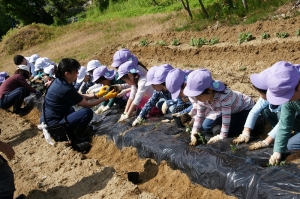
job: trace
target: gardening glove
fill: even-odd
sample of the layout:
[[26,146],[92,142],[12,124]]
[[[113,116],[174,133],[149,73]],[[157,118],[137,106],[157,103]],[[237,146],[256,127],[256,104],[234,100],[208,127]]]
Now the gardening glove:
[[132,125],[133,127],[137,126],[141,124],[143,120],[141,117],[137,117],[133,122]]
[[217,135],[209,139],[209,142],[208,140],[207,144],[211,144],[219,141],[224,139],[223,136],[219,135]]
[[125,120],[129,118],[129,116],[125,113],[123,113],[118,121],[119,122],[125,121]]
[[114,91],[121,91],[122,89],[122,88],[121,84],[114,84],[116,85],[111,85],[112,88],[116,90]]
[[37,89],[35,95],[36,99],[39,99],[42,95],[42,93],[38,90]]
[[265,148],[269,146],[269,145],[264,139],[263,141],[259,141],[252,144],[247,148],[250,150],[254,150],[262,148]]
[[250,138],[250,133],[245,131],[243,131],[242,134],[239,135],[239,137],[235,138],[233,141],[234,144],[239,144],[245,142],[245,143],[249,142]]
[[[110,100],[108,99],[115,98],[117,96],[118,92],[117,93],[114,89],[109,92],[104,96],[105,100]],[[101,91],[100,89],[99,93]]]
[[163,114],[166,114],[168,110],[168,107],[167,102],[164,102],[162,106],[162,109],[161,110]]
[[277,152],[273,152],[273,156],[272,154],[269,160],[269,164],[273,165],[274,166],[278,165],[280,163],[281,157],[281,153]]
[[119,93],[118,92],[117,98],[120,98],[124,96],[127,92],[125,89],[123,90]]
[[192,130],[191,135],[191,141],[189,145],[192,146],[196,146],[197,144],[197,137],[195,136],[199,133],[195,130]]
[[179,112],[175,113],[173,113],[172,116],[175,117],[182,117],[180,116],[184,115]]
[[108,86],[105,86],[101,87],[100,91],[97,93],[96,94],[97,97],[99,98],[106,94],[107,93],[107,89],[110,88]]
[[99,114],[103,112],[103,108],[106,106],[101,106],[94,112],[97,114]]

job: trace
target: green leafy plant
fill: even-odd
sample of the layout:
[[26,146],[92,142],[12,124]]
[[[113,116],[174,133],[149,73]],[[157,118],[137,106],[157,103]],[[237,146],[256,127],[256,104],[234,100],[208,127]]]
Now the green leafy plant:
[[213,37],[213,38],[209,40],[208,44],[211,45],[213,45],[219,43],[219,38],[215,37]]
[[245,66],[240,67],[238,70],[240,71],[244,71],[248,68]]
[[149,44],[148,40],[145,38],[143,40],[142,38],[139,42],[139,45],[142,46],[148,46]]
[[174,46],[176,46],[180,45],[180,43],[178,39],[174,39],[171,44]]
[[230,144],[231,151],[234,153],[238,150],[238,144]]
[[162,40],[161,40],[157,42],[156,41],[155,45],[164,46],[166,46],[166,43]]
[[253,37],[251,33],[249,32],[245,33],[239,33],[238,40],[238,44],[242,44],[241,43],[249,41],[253,39]]
[[207,40],[204,38],[205,39],[200,38],[196,39],[198,38],[191,38],[190,43],[191,46],[200,47],[203,45],[207,44]]
[[127,45],[123,44],[122,43],[121,48],[126,48],[126,46]]
[[263,34],[262,32],[261,38],[264,39],[269,39],[270,38],[270,34],[264,32]]
[[198,138],[199,136],[198,141],[202,143],[200,144],[206,144],[206,141],[202,133],[200,132],[198,132]]
[[299,28],[296,32],[296,36],[300,36],[300,30]]
[[190,126],[186,126],[186,131],[187,133],[191,133],[192,129]]
[[277,34],[276,32],[276,37],[281,38],[286,38],[290,35],[286,32],[278,32]]

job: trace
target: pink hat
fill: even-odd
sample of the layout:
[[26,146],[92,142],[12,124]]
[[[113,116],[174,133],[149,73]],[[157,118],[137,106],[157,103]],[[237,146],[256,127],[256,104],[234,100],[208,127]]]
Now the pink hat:
[[136,56],[132,54],[130,50],[123,48],[125,49],[122,49],[116,52],[113,57],[113,62],[111,66],[114,67],[118,67],[122,64],[128,61],[132,61],[136,63],[137,64],[138,64],[138,60]]
[[271,104],[276,105],[280,105],[285,103],[289,101],[292,97],[295,91],[296,86],[298,85],[300,76],[299,72],[295,66],[288,62],[284,61],[279,61],[269,68],[268,77],[266,80],[266,84],[268,88],[267,93],[267,99],[270,103]]
[[[149,72],[151,71],[151,67],[147,74],[147,83],[144,85],[148,86],[153,84],[156,85],[164,83],[166,80],[167,75],[173,68],[172,66],[168,64],[164,64],[164,65],[159,66],[153,71]],[[150,74],[148,73],[150,72]]]
[[206,69],[199,69],[194,71],[189,74],[187,80],[187,84],[184,90],[184,94],[187,96],[192,97],[200,95],[205,89],[211,88],[214,90],[219,91],[223,91],[225,88],[225,86],[223,82],[217,80],[213,80],[210,71]]
[[171,94],[172,95],[172,99],[176,99],[179,95],[182,84],[186,82],[187,80],[188,75],[193,71],[190,70],[184,71],[180,69],[172,69],[168,74],[166,78],[166,86],[168,90]]
[[268,88],[266,84],[266,79],[267,81],[269,71],[269,67],[268,69],[266,69],[258,74],[257,73],[250,75],[250,80],[251,82],[256,88],[264,90],[267,90]]
[[103,76],[105,78],[109,80],[111,80],[115,77],[116,71],[114,70],[108,70],[108,68],[107,67],[102,65],[103,66],[101,66],[97,68],[93,71],[93,82],[96,82],[99,78]]
[[129,73],[138,73],[139,75],[143,75],[143,74],[138,68],[138,66],[136,62],[130,61],[128,61],[124,63],[119,66],[118,71],[119,76],[118,79],[120,79],[125,75]]

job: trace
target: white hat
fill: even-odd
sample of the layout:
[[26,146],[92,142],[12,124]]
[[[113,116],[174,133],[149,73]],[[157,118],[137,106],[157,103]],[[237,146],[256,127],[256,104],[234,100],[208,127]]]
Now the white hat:
[[28,71],[30,73],[29,67],[26,65],[20,65],[16,68],[19,69],[20,69]]
[[35,65],[35,71],[37,71],[41,69],[43,69],[51,65],[50,61],[49,59],[45,57],[46,58],[38,58],[36,61],[34,67]]
[[100,61],[96,60],[92,60],[88,62],[87,67],[87,72],[88,72],[95,69],[96,68],[101,66],[101,65]]
[[45,68],[44,69],[44,73],[48,74],[49,76],[53,76],[54,74],[54,65],[51,65]]
[[83,66],[80,67],[82,68],[80,68],[78,76],[76,81],[77,83],[81,83],[84,79],[86,75],[87,68]]
[[29,61],[29,62],[33,63],[36,62],[37,59],[41,57],[37,54],[34,54],[30,56]]

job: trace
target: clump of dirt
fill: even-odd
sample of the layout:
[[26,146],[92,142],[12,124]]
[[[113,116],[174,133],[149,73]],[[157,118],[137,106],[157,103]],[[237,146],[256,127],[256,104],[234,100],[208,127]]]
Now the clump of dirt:
[[15,33],[13,32],[4,37],[4,39],[2,43],[3,44],[1,50],[1,51],[5,53],[12,54],[16,52],[17,51],[24,50],[41,43],[46,41],[50,39],[54,34],[50,26],[48,26],[41,24],[33,24],[22,28],[18,31]]
[[294,163],[299,164],[300,162],[300,151],[296,151],[298,152],[293,153],[290,155],[285,159],[285,163]]

